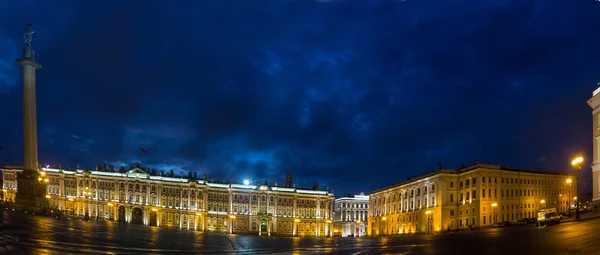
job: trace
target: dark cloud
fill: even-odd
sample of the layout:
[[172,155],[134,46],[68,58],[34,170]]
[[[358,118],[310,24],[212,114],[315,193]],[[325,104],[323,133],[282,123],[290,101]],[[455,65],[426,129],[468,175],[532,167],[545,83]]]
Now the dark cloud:
[[218,180],[243,178],[283,182],[289,167],[300,187],[319,183],[321,187],[335,188],[337,193],[369,191],[435,168],[441,159],[448,168],[477,159],[516,166],[564,169],[574,154],[591,155],[590,110],[585,103],[594,89],[600,68],[599,3],[592,1],[557,2],[547,1],[460,1],[431,3],[427,1],[302,1],[180,2],[176,5],[163,2],[144,5],[105,1],[101,4],[72,1],[28,1],[0,3],[0,104],[2,161],[22,160],[20,68],[14,61],[20,55],[22,25],[30,20],[36,26],[33,45],[44,68],[38,72],[38,132],[41,163],[90,166],[100,163],[124,164],[139,160],[142,143],[148,150],[143,163],[167,170],[198,171]]

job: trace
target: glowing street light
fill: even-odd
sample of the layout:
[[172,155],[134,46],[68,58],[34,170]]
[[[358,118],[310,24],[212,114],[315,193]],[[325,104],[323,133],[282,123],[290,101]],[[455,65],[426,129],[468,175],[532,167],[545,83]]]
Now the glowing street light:
[[496,211],[497,203],[494,203],[491,205],[493,209],[493,214],[494,218],[493,219],[493,223],[495,224],[497,220]]
[[545,208],[546,201],[543,199],[539,202],[542,204],[542,208]]
[[431,222],[432,214],[431,216],[432,212],[429,210],[426,211],[427,219],[427,232],[428,236],[430,234]]
[[583,158],[582,157],[578,157],[572,160],[572,165],[575,166],[576,166],[582,163],[583,162]]
[[[578,157],[574,159],[573,159],[571,163],[573,167],[575,170],[576,171],[581,169],[581,166],[583,162],[583,157]],[[580,219],[579,208],[579,203],[576,203],[576,220],[578,220]],[[577,193],[577,185],[575,188]],[[577,178],[577,175],[575,175],[575,178]],[[569,211],[570,213],[570,209],[569,207]]]

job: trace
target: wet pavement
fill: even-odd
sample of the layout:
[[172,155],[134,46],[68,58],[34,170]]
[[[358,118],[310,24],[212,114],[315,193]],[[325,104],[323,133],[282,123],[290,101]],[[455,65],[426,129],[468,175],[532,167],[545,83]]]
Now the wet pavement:
[[12,211],[0,210],[0,254],[600,254],[600,218],[543,227],[529,225],[445,234],[375,238],[307,238],[285,237],[265,237],[196,232],[184,230],[151,227],[129,224],[125,226],[116,223],[60,219],[37,216]]

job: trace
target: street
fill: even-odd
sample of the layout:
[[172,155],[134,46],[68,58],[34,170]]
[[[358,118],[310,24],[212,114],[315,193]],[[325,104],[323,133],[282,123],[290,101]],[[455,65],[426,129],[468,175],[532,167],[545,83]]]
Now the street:
[[103,222],[72,220],[35,216],[14,211],[0,210],[0,254],[129,254],[310,254],[543,254],[599,254],[600,244],[597,240],[600,232],[600,218],[591,219],[578,222],[567,222],[552,226],[538,227],[533,224],[464,232],[442,234],[375,238],[307,238],[285,237],[265,237],[196,232],[184,230],[150,227],[131,224],[124,226],[111,222]]

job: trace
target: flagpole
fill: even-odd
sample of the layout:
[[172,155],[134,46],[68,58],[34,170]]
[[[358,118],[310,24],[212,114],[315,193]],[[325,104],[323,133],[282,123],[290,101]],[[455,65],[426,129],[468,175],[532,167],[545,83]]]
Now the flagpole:
[[143,145],[141,145],[140,152],[140,167],[142,167],[143,155],[144,149]]

